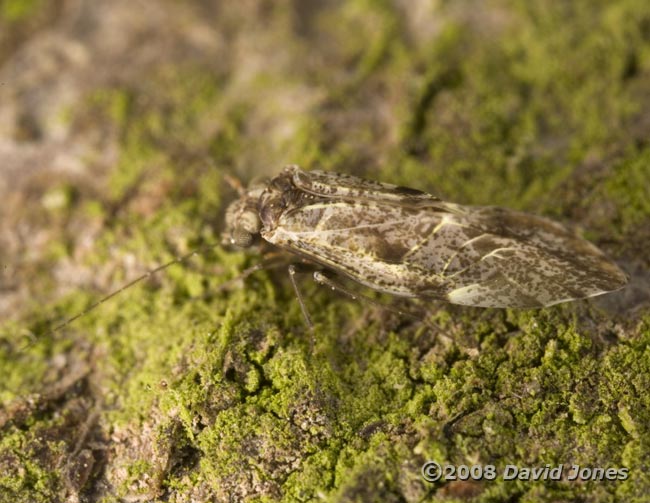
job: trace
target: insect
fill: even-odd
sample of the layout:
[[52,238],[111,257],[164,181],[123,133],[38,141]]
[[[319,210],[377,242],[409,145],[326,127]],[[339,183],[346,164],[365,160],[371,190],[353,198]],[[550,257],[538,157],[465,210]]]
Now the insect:
[[[505,308],[537,308],[599,295],[621,289],[627,282],[627,276],[595,246],[571,232],[560,224],[542,217],[497,207],[465,206],[447,202],[419,190],[368,180],[345,174],[303,170],[291,164],[273,179],[240,190],[240,197],[226,209],[224,243],[243,249],[266,243],[287,251],[307,262],[347,277],[370,289],[400,297],[441,300],[469,306]],[[53,328],[51,332],[57,331],[133,285],[174,264],[182,262],[213,247],[209,245],[177,258],[146,273],[91,305],[82,312]],[[366,297],[352,292],[316,271],[314,279],[353,297]],[[308,325],[312,325],[294,278],[295,266],[290,265],[290,277]],[[259,264],[244,271],[240,278],[265,267]]]
[[432,195],[414,189],[372,181],[344,174],[303,170],[293,164],[265,184],[252,186],[230,205],[226,213],[226,232],[231,244],[243,248],[250,247],[260,238],[305,260],[340,274],[374,290],[402,297],[445,300],[452,303],[471,306],[505,308],[537,308],[599,295],[620,289],[627,283],[627,276],[598,249],[560,224],[545,218],[498,207],[464,206],[443,201]]

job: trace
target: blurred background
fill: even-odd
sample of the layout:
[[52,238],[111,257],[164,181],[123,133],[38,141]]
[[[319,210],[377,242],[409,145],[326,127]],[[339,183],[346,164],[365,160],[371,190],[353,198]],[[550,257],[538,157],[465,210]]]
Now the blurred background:
[[[110,494],[135,500],[296,501],[421,501],[433,498],[574,498],[576,485],[462,483],[429,486],[419,478],[419,465],[432,456],[450,461],[567,462],[580,451],[584,461],[621,464],[647,440],[645,388],[625,372],[650,380],[645,347],[649,336],[650,264],[650,7],[646,0],[354,0],[206,1],[0,0],[0,319],[5,320],[0,347],[1,454],[0,490],[14,498],[72,498],[91,501]],[[542,311],[542,321],[520,314],[438,307],[436,317],[463,348],[434,347],[433,338],[395,339],[418,329],[365,313],[369,309],[310,289],[322,328],[323,364],[312,368],[305,337],[285,335],[302,322],[291,290],[263,276],[233,294],[187,304],[186,299],[208,295],[257,259],[216,250],[185,268],[174,268],[52,337],[37,336],[144,271],[204,243],[218,242],[225,205],[236,196],[223,175],[247,181],[275,174],[289,162],[418,188],[457,203],[499,205],[546,215],[570,225],[600,247],[632,276],[628,289],[593,303]],[[587,483],[583,500],[643,493],[650,481],[634,474],[626,484]],[[499,360],[511,363],[503,378],[528,383],[523,391],[510,384],[494,394],[476,392],[496,385],[482,372]],[[550,384],[541,378],[574,364],[585,368]],[[529,423],[541,409],[549,429],[534,430]],[[468,415],[473,420],[452,434],[444,426]],[[630,341],[629,353],[614,348],[617,341]],[[517,394],[531,399],[494,405]],[[404,383],[388,372],[402,367]],[[463,360],[472,370],[457,370]]]

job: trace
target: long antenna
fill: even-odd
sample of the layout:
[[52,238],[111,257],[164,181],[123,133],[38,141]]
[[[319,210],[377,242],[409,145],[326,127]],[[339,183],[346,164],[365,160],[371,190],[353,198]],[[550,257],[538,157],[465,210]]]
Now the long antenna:
[[182,263],[197,255],[204,253],[204,252],[215,248],[221,246],[220,244],[211,244],[197,248],[186,254],[157,267],[145,273],[119,288],[108,295],[95,302],[81,312],[59,324],[44,335],[49,336],[60,330],[79,318],[87,314],[105,302],[140,282],[165,269],[173,265]]

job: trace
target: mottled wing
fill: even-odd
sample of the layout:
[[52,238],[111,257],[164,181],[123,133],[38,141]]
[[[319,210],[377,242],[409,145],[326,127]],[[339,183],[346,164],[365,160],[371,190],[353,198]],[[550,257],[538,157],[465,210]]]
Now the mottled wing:
[[627,283],[626,275],[594,246],[557,223],[541,217],[494,207],[469,208],[466,216],[455,220],[466,228],[453,241],[454,253],[449,256],[441,272],[444,279],[446,298],[453,303],[486,307],[534,307],[547,306],[566,301],[595,296],[619,289]]
[[443,202],[438,198],[430,194],[411,188],[369,180],[342,173],[326,172],[315,170],[306,172],[295,166],[289,166],[284,170],[291,176],[294,186],[298,189],[307,193],[331,199],[373,202],[383,206],[392,205],[397,205],[414,208],[432,207],[441,209],[446,212],[453,211],[457,209],[462,211],[458,205]]
[[[430,204],[397,204],[394,198],[383,204],[381,196],[365,197],[361,192],[354,201],[344,198],[321,199],[289,209],[280,218],[275,229],[266,229],[262,235],[268,241],[344,274],[365,285],[380,291],[405,296],[446,299],[453,303],[487,307],[538,307],[601,294],[622,287],[626,281],[625,275],[592,245],[555,223],[540,217],[491,207],[477,208],[449,205],[430,196]],[[414,191],[413,196],[423,199],[418,193]],[[394,197],[406,195],[398,191]]]
[[[372,288],[389,293],[406,296],[419,296],[418,291],[432,281],[439,283],[435,273],[442,268],[445,248],[444,242],[429,240],[436,232],[442,216],[435,210],[421,211],[394,205],[384,205],[369,201],[326,200],[301,206],[283,213],[274,228],[262,230],[262,237],[267,241],[345,274],[357,281]],[[437,253],[428,255],[426,263],[416,263],[420,259],[404,260],[408,252],[415,251],[428,240],[432,246],[439,247]]]

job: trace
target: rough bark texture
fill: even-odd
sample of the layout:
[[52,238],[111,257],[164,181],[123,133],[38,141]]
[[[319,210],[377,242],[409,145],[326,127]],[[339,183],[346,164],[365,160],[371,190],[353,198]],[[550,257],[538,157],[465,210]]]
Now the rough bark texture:
[[[650,11],[646,0],[484,0],[447,2],[419,0],[261,1],[2,0],[0,14],[0,318],[0,501],[340,501],[344,502],[497,501],[643,501],[650,491],[650,198]],[[462,204],[495,204],[549,216],[575,227],[615,259],[632,276],[628,289],[599,299],[528,311],[460,308],[441,303],[410,307],[439,330],[301,282],[316,327],[312,341],[284,271],[265,271],[219,288],[260,257],[216,249],[127,290],[53,335],[47,330],[135,276],[197,246],[218,241],[225,204],[235,196],[224,175],[247,181],[276,173],[287,163],[333,170],[418,188]],[[566,466],[628,468],[627,480],[491,481],[424,481],[419,470],[426,460],[455,464],[533,467]]]

